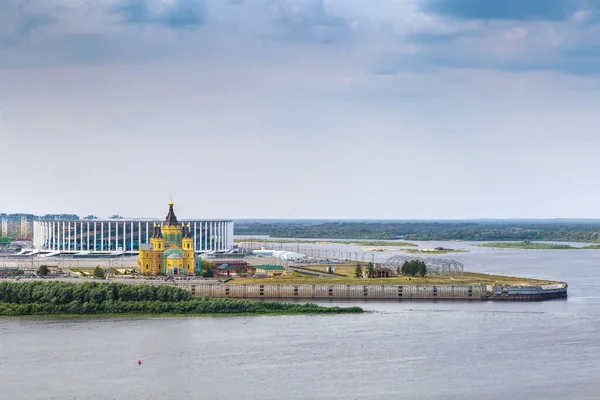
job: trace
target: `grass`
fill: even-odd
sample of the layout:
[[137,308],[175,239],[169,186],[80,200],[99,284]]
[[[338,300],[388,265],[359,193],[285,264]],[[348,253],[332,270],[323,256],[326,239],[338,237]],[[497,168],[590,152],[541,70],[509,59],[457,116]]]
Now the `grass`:
[[[0,282],[0,315],[7,316],[37,315],[56,316],[97,315],[107,316],[188,315],[194,316],[219,314],[226,315],[285,315],[359,313],[364,311],[359,307],[325,307],[312,303],[268,302],[226,298],[193,297],[187,290],[175,287],[160,287],[144,285],[135,286],[117,283],[90,283],[81,285],[63,282]],[[52,298],[52,303],[47,299]]]
[[398,247],[417,246],[416,244],[408,242],[388,241],[368,241],[352,240],[354,241],[338,240],[333,241],[327,240],[290,240],[288,239],[282,240],[262,239],[254,238],[248,239],[235,239],[234,243],[266,243],[299,244],[328,244],[332,243],[343,244],[350,244],[360,246],[391,246]]
[[408,253],[415,254],[443,254],[461,252],[469,252],[469,250],[454,249],[440,248],[438,249],[427,250],[425,249],[405,249],[404,251]]
[[592,245],[581,247],[576,247],[566,244],[545,243],[526,241],[521,242],[493,242],[478,244],[474,245],[479,247],[494,248],[506,248],[523,249],[546,250],[596,250],[600,249],[600,245]]
[[358,241],[356,242],[342,242],[345,244],[354,244],[360,246],[383,246],[404,247],[412,246],[416,247],[417,245],[413,243],[408,242],[384,241]]
[[379,285],[383,284],[390,285],[413,285],[424,284],[429,285],[438,284],[457,285],[461,284],[502,285],[532,285],[548,283],[555,283],[554,281],[533,279],[517,277],[483,274],[479,273],[465,272],[462,277],[446,277],[432,276],[420,277],[400,276],[388,278],[354,278],[354,272],[355,266],[350,269],[340,269],[336,267],[336,273],[348,275],[345,277],[314,277],[297,274],[293,274],[285,276],[269,278],[236,278],[227,283],[232,284],[264,284],[268,285],[279,284],[315,284],[344,285]]

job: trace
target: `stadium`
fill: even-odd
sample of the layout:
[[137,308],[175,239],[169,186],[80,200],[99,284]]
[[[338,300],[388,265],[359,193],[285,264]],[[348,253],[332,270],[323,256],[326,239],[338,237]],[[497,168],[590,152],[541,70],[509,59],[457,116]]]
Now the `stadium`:
[[[124,254],[138,254],[140,244],[148,243],[153,231],[154,224],[162,225],[164,221],[155,219],[130,219],[80,220],[65,219],[61,220],[36,220],[33,224],[33,254],[53,255],[66,254],[94,255],[109,254],[113,255]],[[180,220],[184,224],[190,226],[190,232],[194,240],[194,249],[196,253],[219,252],[225,253],[233,250],[234,244],[233,233],[234,229],[233,220]]]

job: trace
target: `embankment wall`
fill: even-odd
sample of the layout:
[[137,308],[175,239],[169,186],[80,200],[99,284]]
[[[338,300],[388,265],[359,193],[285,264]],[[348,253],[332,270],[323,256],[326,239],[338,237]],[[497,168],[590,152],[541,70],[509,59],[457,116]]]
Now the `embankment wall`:
[[482,301],[491,300],[536,301],[556,298],[567,297],[567,284],[561,284],[526,286],[442,285],[315,285],[301,284],[297,285],[285,284],[255,284],[249,285],[187,283],[179,286],[191,291],[193,295],[226,298],[269,299],[289,299],[322,300],[330,299],[345,300],[356,300],[360,299],[371,300],[473,300]]

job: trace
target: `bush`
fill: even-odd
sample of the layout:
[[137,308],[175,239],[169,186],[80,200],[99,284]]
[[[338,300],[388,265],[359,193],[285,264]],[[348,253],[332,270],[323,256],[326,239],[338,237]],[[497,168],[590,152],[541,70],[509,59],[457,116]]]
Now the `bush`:
[[104,271],[101,267],[97,266],[94,270],[93,275],[98,278],[104,278],[105,276]]
[[203,271],[202,274],[203,277],[214,277],[214,271],[213,267],[209,266],[206,266]]
[[116,283],[89,283],[79,284],[63,282],[28,282],[24,283],[8,282],[0,282],[0,315],[7,316],[57,314],[74,314],[141,313],[178,313],[182,314],[225,313],[323,313],[362,312],[362,308],[356,307],[341,308],[337,307],[323,307],[313,304],[293,304],[274,302],[258,302],[246,300],[210,298],[193,298],[190,293],[182,289],[165,285],[132,285]]
[[38,270],[37,274],[40,276],[47,276],[49,272],[48,266],[44,265],[41,265]]

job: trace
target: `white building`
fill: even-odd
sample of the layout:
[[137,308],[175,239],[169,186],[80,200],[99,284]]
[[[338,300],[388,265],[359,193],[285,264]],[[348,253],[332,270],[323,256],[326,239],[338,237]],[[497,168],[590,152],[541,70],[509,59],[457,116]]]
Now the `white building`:
[[[35,252],[85,254],[120,253],[137,254],[140,244],[149,243],[149,239],[152,235],[154,223],[162,225],[163,221],[146,219],[108,219],[104,220],[38,220],[33,223],[33,247]],[[234,229],[233,220],[181,220],[181,224],[190,224],[190,233],[193,235],[196,253],[213,252],[225,252],[231,250],[234,245],[233,233]]]
[[266,249],[262,248],[262,249],[253,251],[254,255],[265,257],[272,257],[287,261],[295,261],[303,259],[307,257],[306,255],[299,253],[287,251]]

